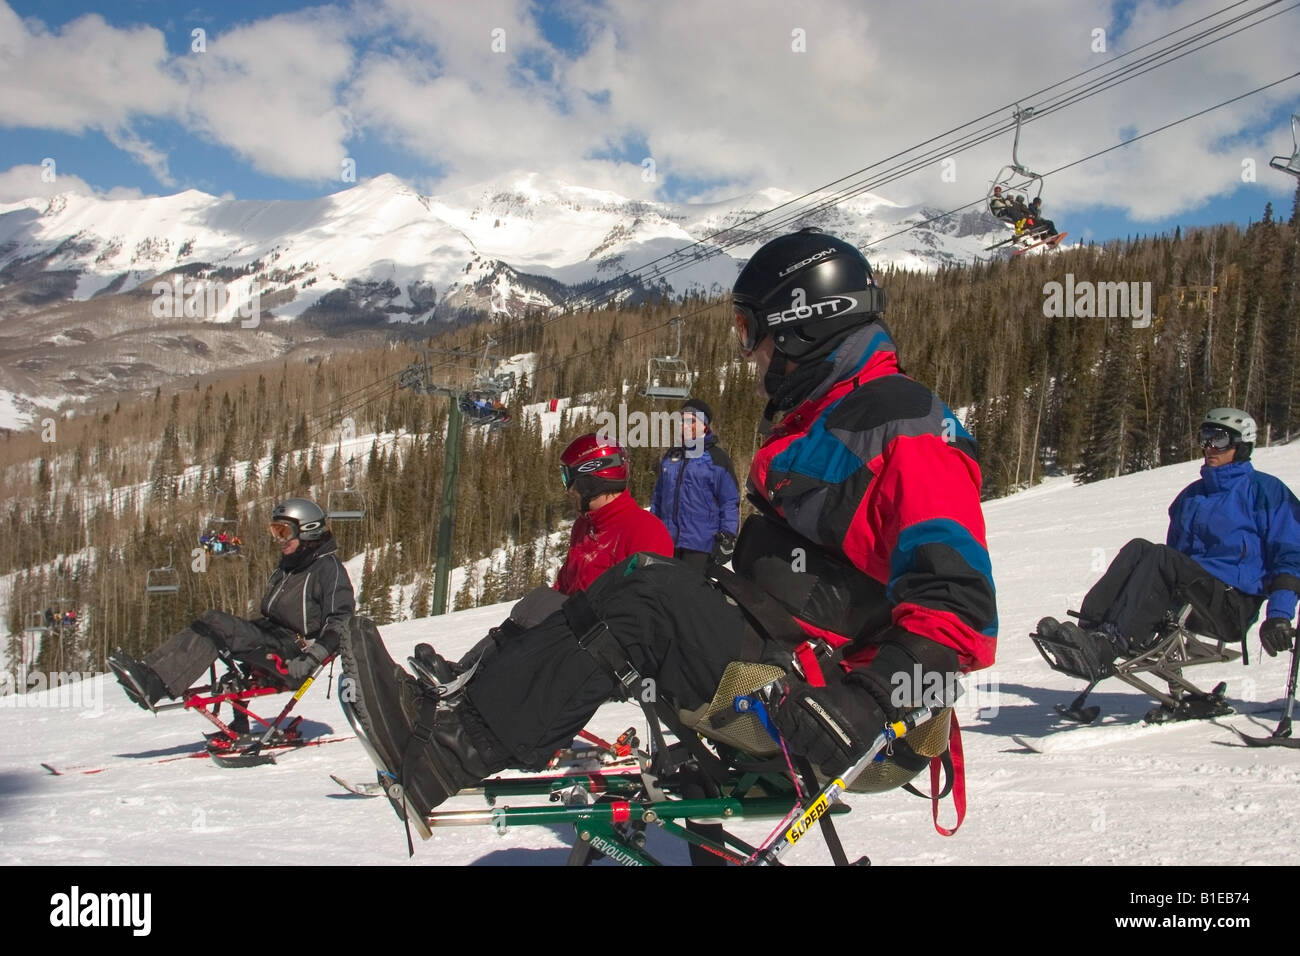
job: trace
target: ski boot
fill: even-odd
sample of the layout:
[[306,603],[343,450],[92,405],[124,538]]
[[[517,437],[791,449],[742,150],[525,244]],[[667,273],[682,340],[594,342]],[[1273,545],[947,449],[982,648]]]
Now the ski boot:
[[107,656],[106,662],[131,701],[143,709],[157,713],[155,703],[164,697],[168,696],[166,688],[162,681],[148,666],[126,654],[120,647]]
[[426,819],[428,812],[449,797],[508,765],[464,694],[452,693],[438,697],[390,658],[376,629],[365,620],[345,631],[341,647],[344,669],[340,681],[340,704],[379,773],[379,779],[396,814],[427,840],[432,835]]

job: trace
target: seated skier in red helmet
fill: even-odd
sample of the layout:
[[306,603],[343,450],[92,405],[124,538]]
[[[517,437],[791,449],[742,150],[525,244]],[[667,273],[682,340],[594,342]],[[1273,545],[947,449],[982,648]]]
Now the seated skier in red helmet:
[[[515,603],[507,620],[493,630],[465,659],[476,662],[485,650],[545,618],[562,606],[564,597],[585,589],[605,571],[634,554],[644,551],[667,556],[673,555],[673,541],[663,521],[641,508],[628,490],[628,456],[618,444],[602,440],[596,432],[575,437],[560,455],[560,479],[577,516],[572,528],[567,558],[551,588],[537,588]],[[465,668],[442,658],[428,643],[415,647],[415,662],[429,678],[443,684],[454,680]]]
[[573,440],[561,454],[561,480],[578,515],[572,530],[568,555],[554,585],[555,590],[566,595],[585,589],[604,571],[637,552],[646,551],[669,556],[673,555],[673,542],[663,522],[639,506],[627,489],[628,471],[626,455],[618,444],[601,441],[597,434],[585,434]]

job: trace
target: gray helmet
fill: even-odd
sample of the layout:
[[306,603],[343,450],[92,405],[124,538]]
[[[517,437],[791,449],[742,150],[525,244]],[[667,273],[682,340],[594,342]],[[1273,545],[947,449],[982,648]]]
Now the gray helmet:
[[289,498],[276,505],[272,514],[272,522],[285,521],[290,523],[297,529],[297,537],[304,541],[315,541],[323,537],[327,532],[325,512],[312,501],[304,498]]

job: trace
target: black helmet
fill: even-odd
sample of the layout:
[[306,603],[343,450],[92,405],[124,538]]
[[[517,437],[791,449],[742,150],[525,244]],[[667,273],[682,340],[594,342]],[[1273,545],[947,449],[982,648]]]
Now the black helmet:
[[766,334],[773,335],[776,350],[794,361],[805,357],[840,332],[861,325],[885,310],[885,293],[875,283],[869,263],[859,250],[849,243],[810,227],[775,239],[765,244],[753,255],[737,279],[733,289],[736,330],[743,350],[751,351]]
[[294,536],[304,541],[317,541],[327,533],[325,512],[312,501],[302,498],[289,498],[276,505],[272,514],[272,524],[287,523],[296,531]]

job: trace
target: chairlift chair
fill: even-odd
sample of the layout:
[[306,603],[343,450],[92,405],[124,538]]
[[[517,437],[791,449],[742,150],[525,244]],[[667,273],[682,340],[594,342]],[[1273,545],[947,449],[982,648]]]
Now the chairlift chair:
[[355,458],[350,458],[347,465],[348,477],[344,488],[329,491],[327,498],[327,519],[331,521],[358,521],[365,517],[366,509],[364,495],[355,485]]
[[35,623],[29,625],[23,628],[25,633],[35,635],[41,635],[45,633],[49,626],[45,623],[44,611],[36,611],[29,614]]
[[180,589],[179,576],[173,565],[173,549],[169,546],[169,562],[163,567],[149,569],[146,576],[146,594],[171,594],[178,593]]
[[1291,119],[1293,138],[1293,154],[1289,158],[1285,156],[1275,156],[1269,162],[1270,167],[1300,178],[1300,114],[1294,114]]
[[359,490],[346,488],[329,491],[327,502],[327,518],[331,521],[358,521],[364,518],[366,512],[363,493]]
[[[1018,158],[1018,148],[1021,128],[1025,119],[1032,117],[1034,111],[1032,106],[1021,109],[1017,106],[1015,113],[1015,129],[1011,163],[1003,166],[990,184],[986,197],[986,205],[992,199],[994,187],[1001,187],[1003,194],[1016,193],[1023,193],[1026,205],[1032,204],[1033,199],[1041,197],[1043,186],[1043,177],[1024,166]],[[1023,177],[1023,181],[1016,183],[1016,177]],[[1034,192],[1032,196],[1028,195],[1031,188]]]
[[[202,536],[208,531],[213,531],[218,534],[222,531],[226,531],[231,538],[241,537],[238,533],[239,523],[238,519],[227,518],[214,514],[209,516],[201,523],[198,537],[199,545],[203,547]],[[241,539],[241,543],[238,549],[233,550],[226,548],[220,550],[205,547],[213,557],[222,557],[241,556],[245,545]]]
[[642,393],[644,397],[652,399],[683,401],[690,397],[693,381],[693,373],[687,364],[681,357],[681,317],[675,317],[669,322],[676,329],[676,349],[672,355],[652,357],[647,362],[646,386]]

